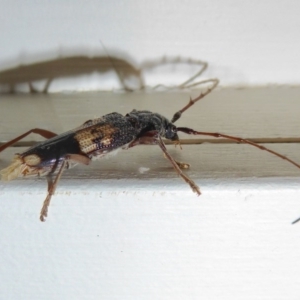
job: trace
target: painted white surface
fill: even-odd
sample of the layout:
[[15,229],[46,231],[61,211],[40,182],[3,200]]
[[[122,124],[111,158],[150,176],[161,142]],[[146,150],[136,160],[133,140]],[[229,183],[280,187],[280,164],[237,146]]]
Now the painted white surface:
[[[117,51],[132,58],[139,67],[145,60],[179,56],[208,61],[211,67],[207,75],[221,78],[222,85],[285,84],[298,84],[300,79],[300,62],[299,58],[300,48],[299,32],[300,22],[299,14],[300,2],[295,0],[263,1],[240,1],[234,0],[216,1],[212,0],[170,1],[148,0],[136,1],[51,1],[37,2],[32,0],[24,1],[1,1],[0,22],[0,40],[1,46],[0,69],[15,65],[32,63],[37,60],[62,57],[74,53],[84,53],[91,56],[104,52],[100,39],[109,51]],[[51,87],[52,92],[64,89],[103,89],[106,83],[97,84],[99,79],[92,76],[81,78],[80,82],[70,83]],[[147,84],[152,85],[165,82],[166,74],[173,75],[171,84],[181,83],[182,67],[177,65],[164,73],[159,69],[153,74],[147,74]],[[118,83],[111,85],[116,88]]]
[[[202,297],[206,299],[299,299],[300,256],[299,251],[299,226],[289,224],[299,214],[299,181],[287,180],[283,186],[281,181],[272,180],[216,181],[212,183],[205,181],[201,183],[203,194],[199,199],[187,189],[181,190],[181,182],[174,184],[169,180],[141,182],[117,180],[99,184],[94,181],[65,181],[53,199],[48,220],[44,223],[39,222],[37,211],[41,204],[45,182],[11,183],[15,189],[5,188],[1,190],[1,200],[0,219],[1,253],[0,258],[1,269],[0,274],[1,284],[0,299],[198,299]],[[94,189],[97,183],[100,190]]]

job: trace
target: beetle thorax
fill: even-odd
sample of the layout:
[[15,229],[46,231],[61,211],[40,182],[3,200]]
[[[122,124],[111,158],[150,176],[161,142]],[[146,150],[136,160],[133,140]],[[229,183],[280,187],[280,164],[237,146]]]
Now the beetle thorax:
[[168,119],[163,116],[159,114],[148,111],[140,111],[134,110],[125,116],[128,118],[128,119],[132,124],[134,126],[139,130],[140,134],[144,134],[145,132],[152,131],[157,131],[159,135],[168,139],[174,140],[178,140],[177,131],[176,126],[171,123]]

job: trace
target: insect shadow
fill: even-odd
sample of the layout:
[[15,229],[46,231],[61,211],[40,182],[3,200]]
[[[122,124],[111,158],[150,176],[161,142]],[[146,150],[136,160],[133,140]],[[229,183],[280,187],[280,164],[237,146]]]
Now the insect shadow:
[[208,79],[192,84],[205,85],[206,89],[200,93],[198,97],[191,99],[183,108],[176,112],[170,120],[160,114],[145,110],[133,110],[125,115],[114,112],[103,116],[99,118],[87,121],[80,126],[74,129],[61,134],[38,128],[32,129],[4,144],[0,148],[0,152],[22,139],[31,133],[36,133],[48,139],[19,154],[16,154],[11,164],[0,172],[2,179],[7,181],[12,180],[18,177],[35,176],[45,176],[48,184],[48,192],[40,213],[40,220],[44,221],[48,214],[48,209],[50,202],[63,171],[72,167],[78,164],[83,164],[88,165],[93,159],[103,157],[119,149],[128,149],[140,145],[155,145],[159,146],[165,156],[169,161],[178,175],[187,183],[195,194],[199,196],[201,194],[200,189],[197,184],[182,171],[190,167],[188,163],[180,162],[174,160],[167,150],[163,139],[169,140],[175,144],[180,144],[178,132],[193,135],[211,136],[217,138],[223,138],[237,142],[247,144],[268,152],[300,168],[299,164],[277,152],[246,139],[215,132],[202,132],[186,127],[176,127],[174,124],[182,115],[187,110],[213,90],[219,83],[218,79]]
[[182,82],[175,84],[169,84],[169,85],[161,83],[150,86],[146,86],[150,89],[155,90],[164,89],[162,90],[183,89],[190,88],[199,85],[199,82],[195,81],[204,73],[208,66],[208,63],[204,61],[195,59],[177,56],[178,57],[169,57],[165,56],[157,59],[150,60],[146,60],[140,64],[144,74],[145,73],[157,69],[165,67],[169,67],[168,74],[164,76],[169,78],[171,73],[183,73],[184,67],[189,67],[195,69],[194,74],[190,76]]
[[[160,59],[152,60],[147,60],[139,66],[127,55],[121,51],[111,50],[106,50],[107,54],[100,54],[92,56],[87,55],[83,50],[81,54],[73,55],[67,53],[64,57],[60,57],[53,59],[45,59],[28,64],[24,64],[14,67],[0,70],[0,92],[5,93],[16,93],[24,84],[28,86],[30,93],[48,93],[52,83],[58,79],[72,78],[94,73],[103,74],[111,72],[115,72],[122,90],[129,92],[147,89],[153,90],[162,89],[183,89],[193,87],[193,83],[207,69],[207,63],[199,60],[188,59],[181,57],[164,57]],[[197,69],[196,73],[182,82],[176,85],[155,84],[153,87],[145,83],[145,73],[166,65],[176,67],[178,74],[182,72],[179,66],[186,66]],[[45,81],[44,86],[41,91],[34,87],[34,84],[39,81]],[[46,54],[41,54],[36,57],[44,57]]]
[[45,84],[42,90],[43,93],[48,93],[50,85],[55,79],[76,77],[95,72],[100,73],[107,73],[116,70],[118,79],[122,88],[126,91],[130,91],[134,90],[126,83],[130,78],[134,78],[137,83],[138,81],[137,88],[140,89],[144,88],[144,84],[141,72],[129,58],[122,57],[122,55],[116,56],[97,55],[92,57],[85,55],[75,55],[46,60],[19,66],[0,71],[0,82],[1,90],[6,92],[13,93],[17,91],[19,86],[23,84],[28,84],[29,90],[32,93],[36,93],[39,91],[32,85],[37,81],[46,80]]

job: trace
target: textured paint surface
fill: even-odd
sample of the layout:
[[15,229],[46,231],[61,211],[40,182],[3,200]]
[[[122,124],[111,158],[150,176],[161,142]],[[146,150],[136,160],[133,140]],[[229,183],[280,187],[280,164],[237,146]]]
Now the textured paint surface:
[[300,291],[298,279],[300,275],[299,226],[289,223],[300,214],[298,181],[287,181],[285,186],[282,181],[266,180],[227,181],[223,180],[201,182],[203,196],[197,197],[177,180],[165,180],[142,182],[133,180],[115,180],[100,184],[95,181],[72,180],[67,182],[59,189],[50,209],[51,214],[46,223],[39,222],[37,213],[43,196],[44,182],[24,182],[8,187],[1,186],[0,227],[1,242],[0,271],[1,286],[0,299],[18,299],[22,294],[22,299],[138,299],[197,299],[200,295],[210,299],[284,299],[297,299]]

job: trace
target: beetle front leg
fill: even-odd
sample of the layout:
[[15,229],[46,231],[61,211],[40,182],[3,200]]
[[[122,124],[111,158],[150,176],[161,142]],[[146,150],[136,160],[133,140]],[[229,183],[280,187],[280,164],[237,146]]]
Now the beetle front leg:
[[192,180],[180,170],[183,169],[187,169],[189,168],[189,164],[179,162],[175,161],[172,157],[168,152],[163,141],[157,132],[158,131],[150,131],[148,132],[142,136],[132,141],[127,147],[128,148],[134,147],[135,146],[144,144],[151,145],[159,145],[163,152],[165,157],[166,158],[171,162],[175,170],[180,177],[187,183],[188,183],[192,190],[198,195],[202,194],[201,193],[199,188],[193,180]]
[[[138,145],[157,145],[157,141],[155,137],[157,135],[157,131],[149,131],[144,135],[134,140],[126,146],[125,150],[126,149],[131,148]],[[173,159],[174,161],[180,169],[189,169],[190,167],[190,165],[188,163],[182,162],[177,161]],[[167,160],[168,158],[164,152],[164,156]]]
[[177,163],[168,152],[160,136],[159,137],[158,135],[156,140],[158,145],[159,145],[167,159],[169,159],[178,175],[187,183],[188,183],[191,188],[198,196],[201,195],[200,189],[195,182],[188,177],[188,176],[183,173],[178,165],[178,161]]

